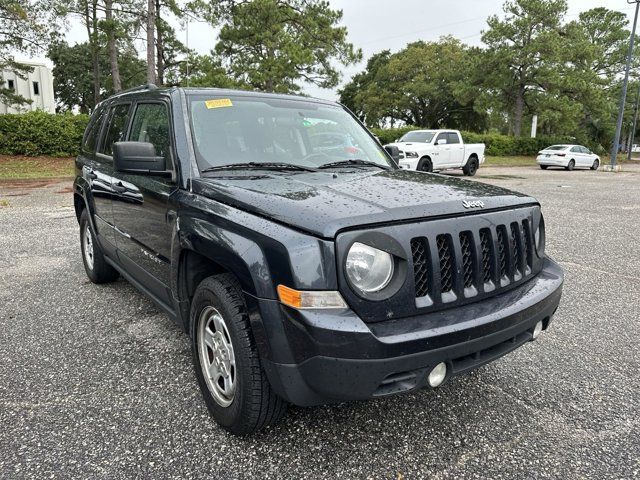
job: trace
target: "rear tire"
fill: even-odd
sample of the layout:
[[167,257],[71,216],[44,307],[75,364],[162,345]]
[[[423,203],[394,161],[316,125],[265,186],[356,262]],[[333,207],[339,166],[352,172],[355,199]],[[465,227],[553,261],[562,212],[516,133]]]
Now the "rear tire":
[[548,166],[549,165],[540,165],[540,168],[543,170],[547,170]]
[[423,157],[420,161],[417,168],[418,171],[426,172],[430,173],[433,172],[433,165],[431,159],[427,157]]
[[469,158],[465,166],[463,167],[463,171],[464,175],[469,176],[474,176],[476,173],[479,167],[479,163],[478,159],[474,156]]
[[565,168],[565,170],[570,171],[574,170],[575,166],[575,162],[572,158],[572,160],[570,160],[568,164]]
[[596,171],[594,170],[598,170],[599,166],[600,163],[598,159],[595,159],[590,169]]
[[113,282],[119,277],[119,273],[110,265],[106,261],[89,221],[89,215],[86,207],[82,212],[80,218],[80,240],[82,256],[85,272],[92,283],[99,284]]
[[[217,423],[235,435],[248,435],[279,421],[286,413],[287,403],[274,393],[261,366],[261,360],[253,336],[242,291],[235,277],[229,273],[205,278],[196,289],[191,306],[191,326],[192,348],[195,371],[206,405]],[[226,388],[228,379],[233,388]]]

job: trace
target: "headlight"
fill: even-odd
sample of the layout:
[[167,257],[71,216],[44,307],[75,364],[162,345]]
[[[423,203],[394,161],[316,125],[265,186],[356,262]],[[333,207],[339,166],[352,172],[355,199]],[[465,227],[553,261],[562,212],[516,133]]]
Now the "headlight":
[[418,157],[418,153],[416,152],[405,152],[406,159],[407,158],[416,158]]
[[541,213],[541,216],[534,234],[534,240],[536,251],[539,257],[541,257],[544,255],[545,245],[545,228],[544,219]]
[[357,242],[352,245],[347,255],[345,270],[350,283],[359,290],[365,293],[372,293],[380,291],[388,285],[393,277],[394,267],[394,263],[392,255],[376,248]]

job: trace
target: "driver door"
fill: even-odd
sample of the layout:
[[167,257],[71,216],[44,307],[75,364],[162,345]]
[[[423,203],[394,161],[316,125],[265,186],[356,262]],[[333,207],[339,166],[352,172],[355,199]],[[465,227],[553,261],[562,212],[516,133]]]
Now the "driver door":
[[434,169],[441,168],[445,168],[451,166],[451,147],[448,142],[449,142],[448,132],[441,132],[437,137],[434,144],[435,148],[435,152],[433,164]]
[[[117,235],[118,257],[131,274],[161,300],[170,302],[170,264],[172,231],[176,219],[175,208],[170,201],[170,195],[178,189],[176,181],[161,175],[126,173],[115,171],[113,182],[117,195],[113,201],[113,212]],[[140,102],[136,103],[127,140],[132,141],[153,143],[157,155],[165,157],[167,170],[172,170],[173,162],[169,105],[164,101]]]

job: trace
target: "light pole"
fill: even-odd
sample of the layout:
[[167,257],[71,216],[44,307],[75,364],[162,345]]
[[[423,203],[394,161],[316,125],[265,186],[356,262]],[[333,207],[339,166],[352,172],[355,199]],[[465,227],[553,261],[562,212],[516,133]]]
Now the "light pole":
[[625,105],[627,92],[629,74],[633,51],[634,42],[639,10],[640,10],[640,0],[626,0],[630,4],[636,3],[636,7],[632,31],[630,40],[625,73],[620,101],[617,123],[613,146],[611,156],[611,167],[613,171],[616,166],[617,155],[619,147]]

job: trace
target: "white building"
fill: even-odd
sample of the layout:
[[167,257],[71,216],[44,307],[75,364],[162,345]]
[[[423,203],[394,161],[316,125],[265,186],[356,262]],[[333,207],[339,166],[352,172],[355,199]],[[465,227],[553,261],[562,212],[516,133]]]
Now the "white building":
[[40,110],[51,113],[55,113],[55,103],[53,85],[53,76],[51,70],[45,65],[41,63],[25,61],[20,61],[20,63],[33,67],[32,71],[26,74],[24,78],[10,70],[2,70],[0,73],[0,79],[3,83],[3,87],[14,90],[16,94],[20,95],[26,99],[31,100],[32,104],[15,105],[9,106],[0,102],[0,114],[9,113],[20,113],[33,110]]

